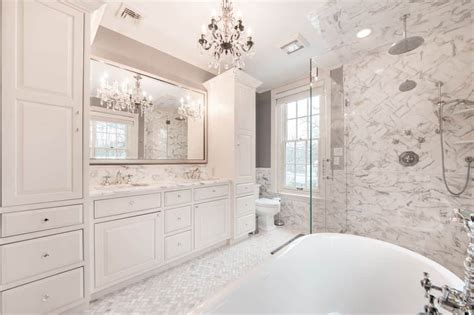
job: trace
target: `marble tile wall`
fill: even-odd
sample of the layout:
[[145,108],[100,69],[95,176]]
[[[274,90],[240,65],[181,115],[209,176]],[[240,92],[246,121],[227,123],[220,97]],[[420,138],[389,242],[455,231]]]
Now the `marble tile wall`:
[[194,165],[190,164],[183,165],[91,165],[89,169],[89,183],[91,187],[98,186],[102,184],[104,176],[110,176],[113,178],[119,170],[124,175],[133,175],[132,182],[146,183],[167,182],[179,179],[186,179],[186,172],[199,168],[201,172],[201,178],[205,179],[209,178],[207,165],[198,164]]
[[[416,50],[399,56],[388,55],[386,46],[344,64],[344,87],[348,104],[345,110],[346,191],[347,195],[347,232],[382,239],[422,253],[461,275],[467,238],[459,225],[450,223],[451,209],[455,207],[474,208],[473,188],[469,189],[463,196],[455,197],[448,194],[441,180],[441,161],[439,136],[436,132],[438,125],[435,102],[438,94],[435,82],[444,81],[443,96],[444,100],[460,98],[474,99],[474,44],[471,18],[469,10],[470,1],[459,2],[449,11],[444,10],[442,19],[448,22],[436,25],[425,37],[425,44]],[[474,145],[455,145],[458,140],[474,130],[474,115],[452,115],[459,107],[446,108],[445,137],[446,164],[450,183],[458,189],[465,178],[466,170],[465,156],[474,156]],[[398,163],[398,154],[408,150],[416,152],[420,157],[420,163],[411,167],[404,167]],[[397,89],[405,79],[415,80],[418,85],[414,90],[403,93]],[[423,138],[424,142],[420,143],[417,138]],[[418,19],[419,23],[423,23],[424,19]]]

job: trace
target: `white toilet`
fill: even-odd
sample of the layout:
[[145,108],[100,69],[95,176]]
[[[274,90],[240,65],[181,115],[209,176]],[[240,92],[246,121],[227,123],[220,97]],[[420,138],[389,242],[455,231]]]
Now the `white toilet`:
[[267,231],[275,229],[274,216],[280,212],[280,205],[281,201],[280,198],[271,198],[273,199],[265,198],[259,198],[259,185],[257,185],[255,194],[256,196],[256,213],[258,217],[258,226],[259,230]]

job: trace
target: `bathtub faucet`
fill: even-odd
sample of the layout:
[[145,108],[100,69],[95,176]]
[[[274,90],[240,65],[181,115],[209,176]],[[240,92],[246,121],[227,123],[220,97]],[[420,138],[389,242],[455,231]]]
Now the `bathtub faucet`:
[[474,315],[474,213],[467,210],[455,209],[454,212],[455,215],[453,221],[459,221],[463,223],[468,235],[469,241],[467,252],[467,256],[464,263],[464,279],[465,283],[462,291],[452,288],[445,285],[441,287],[432,284],[428,273],[424,272],[424,277],[421,281],[421,285],[425,291],[425,296],[429,299],[428,303],[424,308],[424,314],[431,315],[436,315],[441,314],[435,304],[436,299],[434,295],[431,294],[431,290],[441,291],[441,296],[437,298],[438,304],[444,309],[451,312],[456,315]]

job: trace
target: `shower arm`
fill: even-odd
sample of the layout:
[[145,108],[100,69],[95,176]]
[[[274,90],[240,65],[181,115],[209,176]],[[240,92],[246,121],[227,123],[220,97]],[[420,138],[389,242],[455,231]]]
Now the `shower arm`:
[[407,31],[407,19],[409,16],[409,14],[404,14],[402,18],[404,26],[403,32],[403,36],[405,40],[408,36]]

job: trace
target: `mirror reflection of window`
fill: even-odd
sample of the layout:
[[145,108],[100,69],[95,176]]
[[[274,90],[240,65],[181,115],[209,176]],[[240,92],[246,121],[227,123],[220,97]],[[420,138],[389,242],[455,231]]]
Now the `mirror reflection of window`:
[[145,74],[133,71],[104,62],[91,60],[91,82],[90,86],[91,122],[91,159],[96,160],[138,159],[146,161],[153,160],[205,160],[205,93],[185,88],[166,82]]
[[115,117],[102,113],[93,113],[91,117],[90,128],[90,154],[91,158],[106,159],[133,159],[137,158],[137,150],[135,141],[137,124],[134,118],[120,117]]

